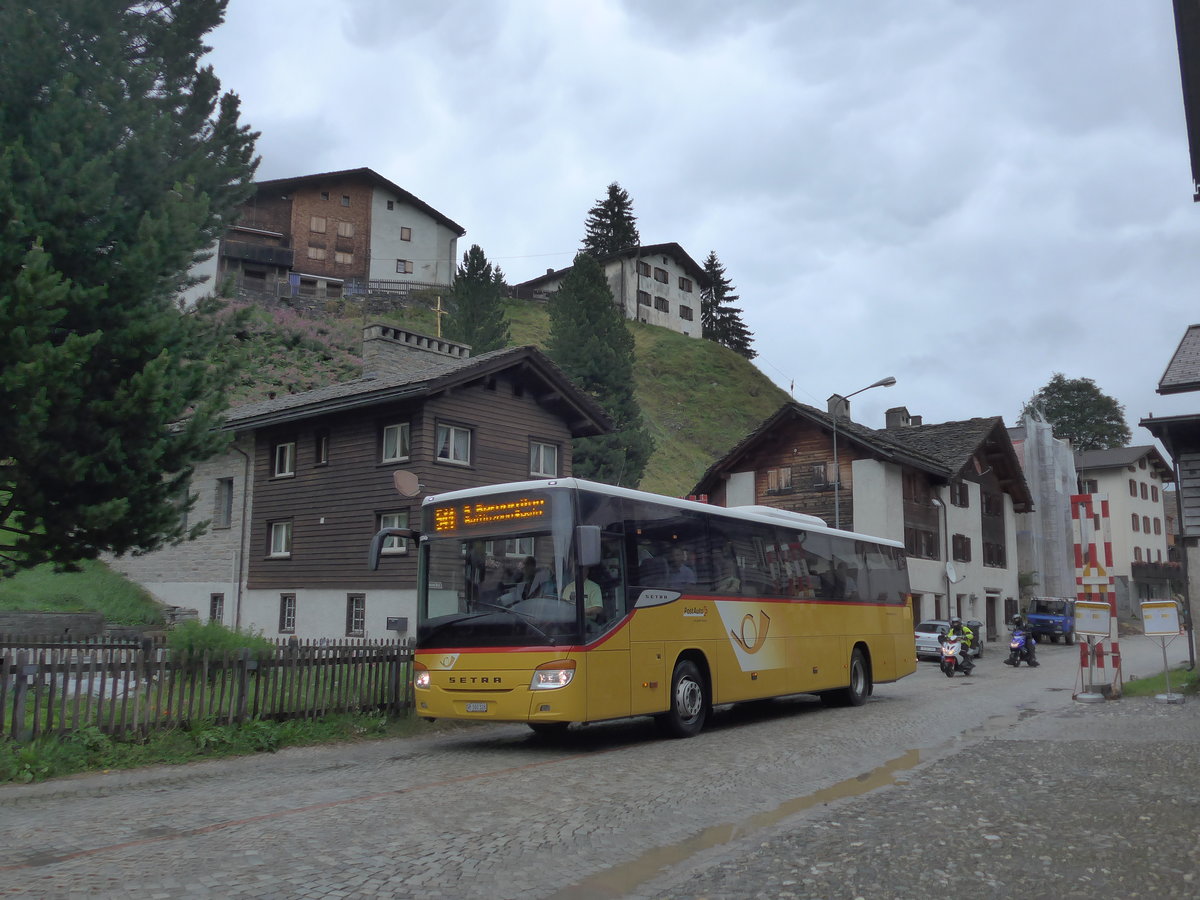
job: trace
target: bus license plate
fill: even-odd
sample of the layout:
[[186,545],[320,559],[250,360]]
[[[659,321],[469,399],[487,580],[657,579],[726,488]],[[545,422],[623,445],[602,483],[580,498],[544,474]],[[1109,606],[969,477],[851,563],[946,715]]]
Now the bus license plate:
[[487,712],[488,704],[485,702],[468,702],[466,705],[466,712],[471,713],[480,713]]

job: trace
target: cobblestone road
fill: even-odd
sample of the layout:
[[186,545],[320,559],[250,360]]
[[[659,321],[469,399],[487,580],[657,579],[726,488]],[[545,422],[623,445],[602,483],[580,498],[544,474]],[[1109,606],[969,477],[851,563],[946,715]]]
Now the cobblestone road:
[[[1115,829],[1187,831],[1194,846],[1195,806],[1170,802],[1167,778],[1175,761],[1189,761],[1197,779],[1198,704],[1171,706],[1129,699],[1094,705],[1072,702],[1079,656],[1074,648],[1047,646],[1040,670],[1008,669],[993,650],[970,678],[945,679],[931,663],[897,685],[881,686],[864,709],[827,710],[808,698],[719,711],[712,728],[690,741],[661,741],[647,719],[574,730],[560,743],[544,743],[517,725],[473,727],[433,738],[287,751],[272,755],[0,788],[0,897],[345,897],[504,898],[917,896],[947,889],[936,874],[938,861],[961,854],[960,865],[983,872],[974,892],[987,896],[1026,871],[1024,857],[1072,826],[1081,832],[1072,848],[1041,855],[1085,869],[1084,851],[1108,852],[1119,869]],[[1130,779],[1177,814],[1157,812],[1146,821],[1126,803],[1107,821],[1087,797],[1109,797]],[[1157,896],[1184,896],[1181,871],[1196,871],[1194,849],[1165,843],[1149,861],[1163,877]],[[1153,674],[1162,664],[1157,640],[1123,639],[1127,673]],[[950,776],[968,785],[971,802],[946,798],[934,786]],[[1088,896],[1134,896],[1112,874]],[[1128,773],[1109,768],[1123,753],[1138,765]],[[1055,821],[1050,810],[1076,810],[1074,825]],[[1051,882],[1038,865],[1036,884],[1044,891]]]

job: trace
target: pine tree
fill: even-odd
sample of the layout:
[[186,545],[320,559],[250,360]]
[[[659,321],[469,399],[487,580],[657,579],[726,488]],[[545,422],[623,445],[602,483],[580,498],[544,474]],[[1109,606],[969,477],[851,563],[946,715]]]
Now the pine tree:
[[711,251],[703,266],[711,285],[701,291],[701,313],[703,337],[721,344],[748,359],[753,359],[757,354],[751,346],[752,334],[741,319],[742,310],[732,305],[739,298],[715,252]]
[[607,187],[607,198],[598,201],[589,211],[585,226],[585,235],[582,251],[598,259],[640,245],[640,239],[632,209],[632,202],[628,194],[616,181]]
[[122,0],[57,0],[43,4],[0,4],[0,280],[0,528],[0,574],[48,561],[63,565],[109,552],[151,550],[185,535],[180,510],[192,465],[224,444],[217,432],[224,380],[234,373],[204,362],[222,336],[217,317],[179,310],[175,303],[191,263],[202,259],[251,187],[255,135],[238,123],[238,100],[221,89],[210,67],[200,68],[204,35],[221,23],[227,0],[166,0],[152,4]]
[[634,343],[597,260],[581,251],[549,304],[550,326],[548,354],[578,386],[589,393],[613,420],[615,428],[612,434],[576,439],[573,448],[573,473],[579,477],[607,483],[637,487],[655,445],[643,423],[641,409],[635,397],[633,377]]
[[452,308],[446,322],[445,336],[469,345],[475,355],[505,347],[510,341],[509,325],[504,306],[504,300],[507,290],[501,270],[490,263],[479,245],[473,245],[463,256],[462,263],[458,268],[452,295]]

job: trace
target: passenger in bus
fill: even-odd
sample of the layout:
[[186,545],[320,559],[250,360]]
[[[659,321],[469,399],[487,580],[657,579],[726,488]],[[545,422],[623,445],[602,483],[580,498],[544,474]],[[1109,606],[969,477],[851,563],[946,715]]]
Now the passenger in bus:
[[696,575],[694,569],[687,563],[684,549],[679,544],[673,544],[668,553],[667,588],[679,589],[696,583]]
[[834,596],[840,599],[855,600],[859,599],[857,582],[849,573],[847,564],[843,561],[838,563],[834,576],[835,586]]
[[715,578],[714,583],[714,592],[726,594],[736,594],[740,592],[741,580],[738,574],[737,563],[732,545],[727,542],[714,559]]
[[543,567],[539,567],[534,557],[530,556],[525,558],[522,569],[521,579],[504,598],[509,605],[527,599],[535,597],[552,597],[556,596],[554,580],[551,574]]

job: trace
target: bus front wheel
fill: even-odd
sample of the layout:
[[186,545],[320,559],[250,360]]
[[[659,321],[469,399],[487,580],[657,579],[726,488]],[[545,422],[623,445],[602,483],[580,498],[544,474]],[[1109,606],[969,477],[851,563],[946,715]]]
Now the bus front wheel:
[[689,659],[682,659],[676,665],[672,677],[670,710],[658,718],[658,722],[665,732],[675,737],[693,737],[701,731],[705,723],[709,706],[707,685],[697,665]]

